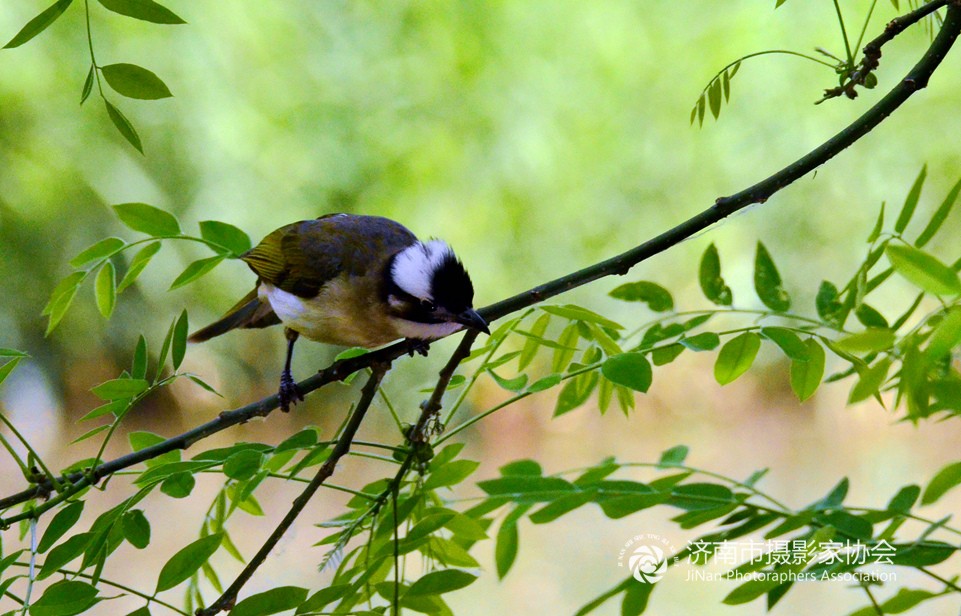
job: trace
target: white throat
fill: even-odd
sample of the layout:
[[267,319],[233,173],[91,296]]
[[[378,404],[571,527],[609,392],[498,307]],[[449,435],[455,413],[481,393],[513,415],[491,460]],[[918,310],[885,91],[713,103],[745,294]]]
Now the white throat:
[[405,292],[416,298],[424,300],[433,300],[431,292],[431,284],[434,272],[442,265],[445,260],[453,257],[453,250],[443,240],[431,240],[427,242],[418,242],[398,253],[394,259],[391,270],[391,276],[395,284]]

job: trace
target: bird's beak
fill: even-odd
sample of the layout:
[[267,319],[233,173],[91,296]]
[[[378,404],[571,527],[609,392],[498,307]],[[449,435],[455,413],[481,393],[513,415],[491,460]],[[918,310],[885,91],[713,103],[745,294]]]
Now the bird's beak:
[[490,335],[490,333],[487,322],[473,309],[468,309],[455,316],[455,321],[469,328],[483,332]]

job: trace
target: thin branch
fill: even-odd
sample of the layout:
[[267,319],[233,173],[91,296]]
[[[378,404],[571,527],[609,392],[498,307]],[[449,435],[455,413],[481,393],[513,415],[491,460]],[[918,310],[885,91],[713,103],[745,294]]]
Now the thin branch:
[[362,391],[361,397],[330,456],[320,468],[313,479],[293,502],[290,510],[228,589],[209,607],[196,612],[196,616],[212,616],[218,613],[232,608],[241,589],[267,558],[276,545],[306,506],[315,493],[334,472],[337,463],[349,450],[358,429],[370,406],[379,385],[389,367],[387,363],[378,363],[371,366],[372,373]]
[[[947,5],[957,9],[958,4],[957,0],[934,0],[915,10],[898,17],[889,22],[886,26],[884,32],[866,45],[863,50],[863,57],[857,69],[848,75],[843,83],[837,87],[826,89],[822,98],[818,103],[844,95],[850,99],[856,98],[858,94],[856,87],[864,85],[868,77],[879,67],[882,54],[881,49],[886,43],[892,40],[906,29],[930,14]],[[849,60],[849,66],[853,64],[853,60]]]
[[[718,199],[714,205],[675,227],[626,252],[518,294],[481,309],[480,314],[489,322],[575,288],[614,274],[624,275],[637,264],[695,235],[736,212],[756,203],[761,203],[829,160],[864,136],[896,110],[913,94],[924,87],[953,45],[961,29],[961,0],[936,0],[893,21],[882,36],[869,43],[879,47],[925,15],[944,6],[949,6],[941,30],[919,62],[885,97],[839,133],[808,154],[762,181],[736,194]],[[167,452],[185,448],[213,434],[256,417],[265,417],[278,407],[278,397],[273,395],[238,409],[223,412],[215,419],[194,429],[147,448],[102,464],[87,473],[94,481]],[[367,354],[339,361],[297,385],[306,394],[332,382],[343,380],[351,374],[376,363],[389,362],[407,353],[409,348],[406,342],[400,342]],[[50,492],[54,488],[49,480],[44,480],[26,490],[0,499],[0,511]],[[79,472],[58,479],[62,482],[75,482],[85,475]]]

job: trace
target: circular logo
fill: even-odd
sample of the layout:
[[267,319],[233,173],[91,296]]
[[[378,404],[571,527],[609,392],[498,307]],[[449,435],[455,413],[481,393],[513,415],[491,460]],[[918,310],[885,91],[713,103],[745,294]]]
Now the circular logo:
[[651,545],[641,544],[632,553],[628,560],[628,566],[632,573],[634,578],[643,583],[652,584],[660,580],[666,571],[667,567],[667,563],[665,559],[663,550],[655,545]]

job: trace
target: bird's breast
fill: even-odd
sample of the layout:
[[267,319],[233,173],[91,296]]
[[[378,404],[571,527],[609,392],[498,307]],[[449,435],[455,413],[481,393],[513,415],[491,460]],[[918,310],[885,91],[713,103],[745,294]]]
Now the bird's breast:
[[341,276],[328,281],[314,298],[300,297],[262,281],[258,289],[259,296],[268,301],[283,324],[309,339],[321,342],[346,346],[377,347],[403,337],[388,314],[387,307],[381,299],[375,283],[362,277]]

